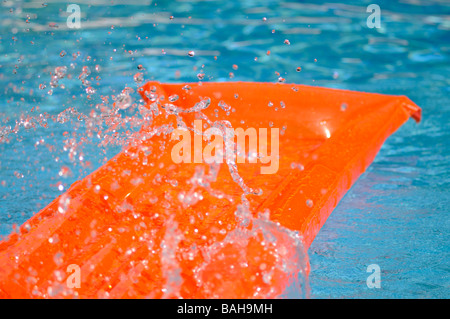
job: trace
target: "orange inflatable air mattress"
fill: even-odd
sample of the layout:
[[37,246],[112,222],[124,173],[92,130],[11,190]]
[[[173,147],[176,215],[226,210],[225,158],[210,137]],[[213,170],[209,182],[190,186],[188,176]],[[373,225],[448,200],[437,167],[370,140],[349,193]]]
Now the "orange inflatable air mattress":
[[[357,92],[281,83],[216,83],[164,84],[149,82],[139,89],[146,106],[140,111],[147,123],[123,151],[85,178],[74,183],[67,191],[30,219],[0,244],[0,298],[269,298],[281,296],[297,275],[308,271],[303,253],[310,245],[332,211],[346,192],[371,163],[384,141],[410,117],[420,121],[421,110],[406,97]],[[227,135],[231,130],[242,133],[240,145]]]

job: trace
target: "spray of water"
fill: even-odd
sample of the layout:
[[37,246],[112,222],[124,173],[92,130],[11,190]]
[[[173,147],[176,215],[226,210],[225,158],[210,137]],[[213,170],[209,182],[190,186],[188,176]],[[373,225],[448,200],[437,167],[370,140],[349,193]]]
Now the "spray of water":
[[[145,93],[150,102],[146,105],[143,100],[134,98],[135,90],[126,86],[119,94],[108,96],[98,96],[98,91],[92,87],[90,67],[82,66],[80,74],[71,74],[73,67],[57,66],[51,74],[49,95],[61,88],[63,80],[80,81],[88,101],[99,100],[87,115],[72,106],[55,115],[35,110],[21,115],[13,125],[0,126],[0,143],[8,143],[22,130],[49,128],[49,122],[55,125],[76,125],[76,129],[64,135],[63,148],[72,163],[87,163],[83,149],[85,145],[96,142],[98,147],[105,149],[112,146],[138,145],[144,140],[150,140],[155,136],[168,136],[177,128],[185,128],[207,140],[211,137],[197,130],[184,121],[184,115],[191,114],[205,122],[207,127],[217,129],[225,139],[225,153],[235,155],[226,157],[225,163],[210,163],[207,171],[204,165],[198,165],[188,183],[187,191],[180,190],[176,199],[168,198],[163,202],[153,195],[149,195],[153,204],[158,204],[170,211],[174,206],[174,199],[184,210],[192,207],[203,200],[203,191],[220,200],[227,200],[235,209],[236,228],[230,230],[226,224],[220,232],[222,239],[201,247],[180,248],[180,243],[185,239],[177,221],[170,217],[164,221],[165,231],[159,250],[161,258],[162,274],[165,280],[161,298],[180,298],[183,281],[180,271],[180,263],[184,258],[188,260],[201,256],[202,262],[198,264],[192,272],[199,289],[198,293],[218,298],[251,297],[260,298],[286,297],[291,298],[308,297],[309,291],[307,279],[308,258],[299,235],[269,220],[270,212],[266,211],[255,214],[247,197],[262,194],[262,189],[249,187],[239,173],[235,153],[236,145],[233,138],[227,136],[233,126],[225,119],[211,120],[204,112],[211,104],[211,98],[205,97],[190,107],[180,107],[175,104],[180,100],[176,94],[165,99],[154,87]],[[242,190],[241,201],[236,203],[232,196],[223,191],[212,187],[222,167],[227,169],[232,179]],[[154,124],[156,117],[176,116],[176,125],[166,124],[158,126]],[[61,196],[58,213],[64,214],[70,208],[70,197]],[[60,281],[56,280],[48,296],[56,295],[63,290],[67,296],[71,293],[61,287]],[[254,287],[248,292],[244,286],[238,291],[247,291],[247,295],[239,296],[233,295],[233,285],[246,285]],[[236,283],[235,278],[237,273],[248,273],[251,283]],[[144,82],[143,73],[138,72],[133,78],[138,87]],[[228,114],[232,107],[221,100],[217,105]],[[173,187],[179,186],[176,180],[162,180],[158,176],[157,183],[167,182]],[[60,176],[64,177],[72,173],[65,165],[60,171]],[[124,205],[116,207],[118,212],[130,210]],[[282,291],[278,286],[279,282],[287,283]],[[263,251],[262,255],[252,255],[252,251]],[[190,223],[195,224],[196,219],[191,215]],[[101,68],[95,67],[96,72],[100,72]],[[186,85],[183,90],[191,90]],[[230,265],[229,260],[237,261]],[[41,84],[43,90],[47,85]]]

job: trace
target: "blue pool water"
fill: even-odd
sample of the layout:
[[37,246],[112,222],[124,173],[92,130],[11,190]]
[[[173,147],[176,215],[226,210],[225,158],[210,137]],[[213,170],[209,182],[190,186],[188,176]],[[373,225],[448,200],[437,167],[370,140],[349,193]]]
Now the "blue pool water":
[[[197,82],[197,73],[204,72],[206,81],[254,81],[275,82],[282,76],[286,82],[407,96],[423,108],[423,121],[419,124],[409,121],[387,140],[373,163],[352,188],[334,211],[309,249],[311,272],[309,279],[312,298],[448,298],[450,289],[449,237],[450,187],[450,3],[444,0],[364,1],[316,1],[309,3],[297,1],[78,1],[81,11],[81,29],[67,29],[67,1],[47,1],[2,1],[0,9],[0,140],[0,235],[6,235],[50,202],[74,181],[86,175],[120,150],[120,146],[97,147],[95,138],[79,147],[75,160],[71,161],[65,148],[63,133],[72,134],[81,129],[80,123],[73,119],[66,122],[42,121],[27,129],[24,123],[44,112],[54,116],[71,106],[86,115],[103,95],[119,94],[126,86],[137,88],[133,78],[142,64],[144,78],[167,82]],[[51,73],[57,66],[66,66],[75,79],[60,80],[65,88],[57,87],[49,94]],[[381,8],[381,28],[368,28],[366,7],[374,2]],[[83,66],[90,66],[91,85],[97,91],[90,100],[77,77]],[[381,287],[369,289],[366,283],[367,267],[372,264],[380,265]],[[70,168],[71,174],[63,178],[58,174],[63,166]],[[17,134],[7,132],[23,119]],[[191,50],[196,51],[193,58],[186,54]]]

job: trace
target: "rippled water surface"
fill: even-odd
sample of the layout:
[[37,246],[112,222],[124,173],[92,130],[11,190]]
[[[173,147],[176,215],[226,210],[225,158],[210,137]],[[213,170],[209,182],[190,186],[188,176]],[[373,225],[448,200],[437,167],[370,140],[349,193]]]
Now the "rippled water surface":
[[[423,108],[423,121],[418,125],[411,120],[387,140],[374,162],[353,187],[332,214],[309,249],[311,298],[448,298],[450,281],[449,253],[450,161],[450,5],[448,1],[405,0],[401,1],[317,1],[309,3],[289,1],[53,1],[2,1],[0,9],[0,140],[0,235],[6,235],[42,208],[74,182],[105,162],[120,150],[121,145],[110,145],[98,149],[96,138],[75,148],[66,137],[83,129],[75,113],[55,120],[38,118],[43,112],[55,117],[68,107],[86,115],[105,96],[117,95],[126,87],[137,88],[134,77],[140,71],[145,79],[166,82],[198,82],[198,74],[204,74],[203,81],[254,81],[277,82],[281,76],[286,82],[407,96]],[[66,8],[69,3],[78,3],[81,9],[81,29],[68,29]],[[381,28],[368,29],[366,6],[375,2],[381,7]],[[381,270],[381,288],[368,289],[366,267],[377,263]],[[65,66],[73,78],[64,78],[52,89],[52,73],[57,66]],[[89,85],[83,84],[78,77],[89,66]],[[21,123],[16,133],[11,133],[17,122]],[[189,57],[188,51],[195,51],[195,56]]]

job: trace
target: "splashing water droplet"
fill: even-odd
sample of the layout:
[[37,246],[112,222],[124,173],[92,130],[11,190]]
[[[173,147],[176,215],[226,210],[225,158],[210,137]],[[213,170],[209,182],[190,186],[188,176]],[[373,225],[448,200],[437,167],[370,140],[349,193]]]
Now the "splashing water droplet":
[[84,83],[82,84],[87,86],[89,82],[86,80],[87,78],[91,73],[91,71],[89,67],[88,66],[84,66],[82,69],[82,71],[78,77],[81,82]]
[[89,95],[97,93],[96,92],[96,90],[92,87],[90,86],[86,88],[86,93],[89,94]]
[[129,94],[129,90],[124,89],[122,93],[117,96],[115,105],[120,109],[124,110],[130,107],[132,103],[132,99],[130,95]]
[[89,67],[87,66],[83,66],[82,71],[84,73],[89,76],[91,73],[91,71]]
[[17,171],[15,171],[14,174],[15,177],[20,179],[24,177],[24,175]]
[[218,106],[222,108],[223,110],[227,112],[231,110],[231,106],[227,104],[223,101],[221,101],[223,100],[219,101]]
[[171,103],[172,101],[172,103],[177,101],[179,98],[179,96],[175,94],[172,95],[168,97],[170,98],[168,98]]
[[134,76],[134,82],[139,85],[143,82],[144,78],[144,77],[143,73],[138,72],[138,74],[137,72]]
[[69,167],[65,166],[63,166],[60,170],[58,174],[58,175],[62,177],[66,177],[71,176],[72,173]]
[[67,68],[66,66],[62,66],[60,67],[56,67],[55,70],[55,75],[60,79],[64,78],[67,72]]

